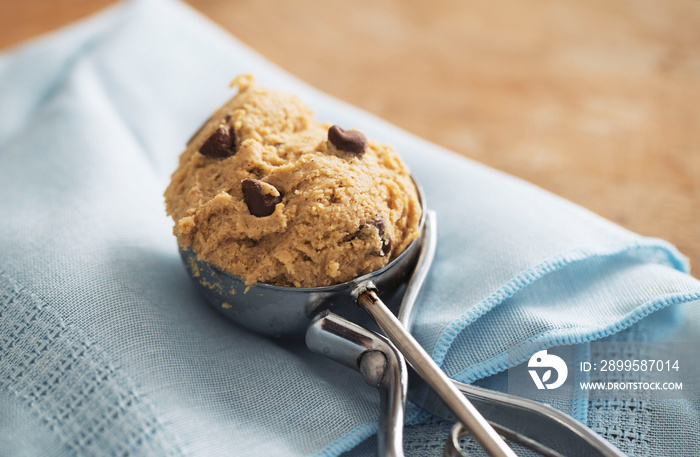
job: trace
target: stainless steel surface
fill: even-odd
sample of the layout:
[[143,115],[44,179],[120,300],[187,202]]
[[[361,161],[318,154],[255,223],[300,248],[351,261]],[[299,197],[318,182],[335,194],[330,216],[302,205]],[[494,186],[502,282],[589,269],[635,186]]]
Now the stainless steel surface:
[[399,350],[411,366],[419,375],[446,404],[454,414],[464,425],[489,455],[501,457],[512,457],[516,455],[469,401],[460,392],[451,381],[401,323],[395,315],[384,304],[375,293],[373,284],[368,283],[360,286],[354,293],[357,297],[358,302],[374,319],[387,337]]
[[415,308],[414,305],[418,297],[420,291],[432,265],[437,247],[437,217],[435,212],[431,210],[424,210],[424,219],[422,235],[422,243],[419,255],[413,272],[408,282],[397,313],[398,320],[409,330],[412,326]]
[[328,311],[324,311],[314,319],[306,334],[306,343],[310,350],[328,357],[360,372],[365,383],[379,389],[380,399],[379,433],[378,438],[378,456],[403,457],[403,427],[407,381],[407,369],[402,355],[387,339],[356,324]]
[[[498,433],[505,439],[525,445],[531,449],[536,451],[541,455],[545,457],[568,457],[566,456],[547,448],[539,443],[524,436],[520,435],[514,434],[500,426],[493,424]],[[451,429],[449,436],[445,444],[443,457],[469,457],[467,453],[462,449],[459,442],[461,438],[468,436],[469,432],[464,428],[460,422],[456,422]]]
[[366,384],[375,388],[379,388],[381,385],[387,370],[388,358],[381,350],[373,350],[363,353],[359,360],[359,370]]
[[447,441],[444,448],[443,457],[469,457],[467,453],[463,451],[459,443],[459,441],[462,437],[467,436],[468,432],[462,427],[461,423],[457,422],[452,427]]

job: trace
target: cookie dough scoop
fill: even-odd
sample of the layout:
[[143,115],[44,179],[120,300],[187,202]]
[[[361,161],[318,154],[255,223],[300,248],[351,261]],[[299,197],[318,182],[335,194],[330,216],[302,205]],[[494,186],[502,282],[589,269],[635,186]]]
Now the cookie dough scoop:
[[[203,294],[213,306],[231,320],[255,332],[274,337],[306,337],[307,345],[315,351],[360,370],[367,383],[381,382],[385,357],[393,350],[398,357],[407,361],[424,381],[431,387],[463,425],[491,456],[516,456],[492,427],[429,356],[380,297],[392,302],[399,301],[408,281],[422,281],[427,273],[435,251],[435,213],[424,210],[420,225],[421,234],[404,252],[382,269],[344,283],[322,287],[301,288],[283,287],[264,284],[246,285],[244,280],[200,259],[189,249],[179,249],[187,270]],[[393,408],[393,413],[383,412],[380,421],[380,455],[401,456],[402,419],[405,400],[406,378],[392,382],[382,396],[383,411]],[[370,332],[351,321],[364,322],[368,320],[355,312],[363,308],[387,337],[383,351],[376,348],[371,337],[354,340],[357,334]],[[336,313],[350,319],[332,319]],[[417,294],[417,288],[412,286],[407,293]]]
[[[428,214],[424,196],[394,148],[368,139],[360,132],[318,122],[309,108],[295,96],[257,86],[250,77],[242,76],[233,82],[241,89],[233,99],[217,110],[190,140],[166,193],[166,209],[176,222],[175,231],[186,269],[210,303],[232,321],[253,331],[273,337],[306,338],[307,345],[336,360],[349,360],[350,366],[364,360],[363,373],[372,384],[384,378],[382,355],[391,352],[407,361],[492,456],[513,456],[512,451],[410,334],[387,305],[399,301],[420,256],[427,271],[435,232],[426,229]],[[344,358],[358,348],[350,338],[324,339],[334,333],[322,324],[338,329],[357,324],[356,330],[373,321],[387,337],[384,352],[371,345],[361,347],[375,355]],[[401,455],[402,418],[382,426],[387,435],[382,455]],[[400,389],[392,390],[393,408],[401,413],[405,398]],[[346,320],[325,319],[331,312]]]

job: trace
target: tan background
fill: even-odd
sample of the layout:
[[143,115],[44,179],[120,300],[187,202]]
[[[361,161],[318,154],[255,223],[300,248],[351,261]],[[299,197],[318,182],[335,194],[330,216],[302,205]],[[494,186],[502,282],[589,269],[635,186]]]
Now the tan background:
[[[523,178],[586,207],[638,233],[668,239],[690,258],[694,266],[700,265],[700,3],[696,0],[633,1],[615,0],[532,0],[515,2],[507,0],[435,1],[331,0],[303,1],[189,0],[193,6],[271,60],[320,89],[370,111],[418,135],[477,160]],[[0,0],[0,49],[94,13],[113,0]]]

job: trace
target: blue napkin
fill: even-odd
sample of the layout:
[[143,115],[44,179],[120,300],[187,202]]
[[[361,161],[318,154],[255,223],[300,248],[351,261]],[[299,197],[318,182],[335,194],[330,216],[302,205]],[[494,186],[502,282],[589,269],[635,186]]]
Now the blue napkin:
[[[319,119],[362,130],[372,137],[396,146],[426,190],[429,207],[437,211],[439,226],[438,256],[420,298],[414,335],[453,378],[494,388],[502,387],[502,372],[519,360],[509,361],[506,352],[527,343],[543,348],[608,338],[620,341],[700,340],[700,283],[687,274],[687,260],[665,241],[640,237],[539,188],[441,149],[309,87],[268,62],[186,6],[171,0],[144,0],[122,4],[87,20],[0,56],[0,366],[0,454],[13,456],[66,455],[301,456],[372,455],[379,396],[348,369],[309,352],[301,342],[284,342],[263,338],[226,321],[199,296],[182,266],[161,197],[187,139],[213,109],[233,95],[227,83],[239,73],[254,73],[262,84],[296,93],[311,105]],[[633,455],[700,455],[700,404],[691,398],[665,402],[641,395],[624,403],[570,400],[555,405],[585,422]],[[440,455],[446,425],[412,407],[406,447],[416,455]]]

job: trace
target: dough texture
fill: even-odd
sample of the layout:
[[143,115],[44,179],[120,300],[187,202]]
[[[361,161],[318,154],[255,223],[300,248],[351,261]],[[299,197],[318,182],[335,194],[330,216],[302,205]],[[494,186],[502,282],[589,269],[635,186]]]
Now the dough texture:
[[239,87],[239,93],[215,112],[191,139],[165,192],[166,210],[176,223],[173,232],[182,248],[192,248],[199,258],[243,278],[248,286],[259,282],[288,287],[316,287],[341,283],[383,267],[402,252],[418,235],[422,208],[407,167],[392,147],[367,139],[359,132],[317,122],[311,110],[296,96],[258,86],[250,75],[242,75],[231,84]]

